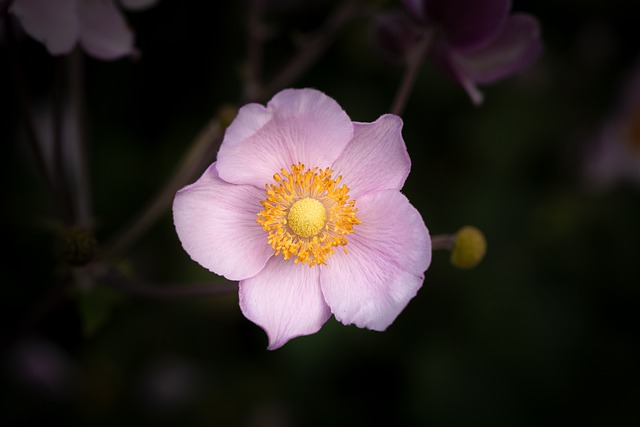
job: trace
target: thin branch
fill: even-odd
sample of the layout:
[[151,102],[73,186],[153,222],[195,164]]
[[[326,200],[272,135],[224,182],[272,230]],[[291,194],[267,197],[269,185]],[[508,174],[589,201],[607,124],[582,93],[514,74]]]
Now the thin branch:
[[25,127],[27,141],[35,157],[36,165],[37,169],[42,173],[48,192],[52,198],[54,206],[63,222],[67,223],[71,223],[71,217],[70,206],[65,202],[65,198],[56,182],[54,172],[47,165],[43,151],[43,146],[39,140],[35,127],[31,106],[26,88],[26,83],[23,78],[24,74],[15,49],[15,44],[13,24],[11,17],[7,14],[4,17],[4,22],[8,57],[13,76],[18,103]]
[[51,108],[52,126],[52,160],[51,164],[52,174],[57,190],[59,201],[64,207],[64,211],[68,213],[69,219],[69,223],[74,223],[76,218],[74,217],[72,203],[69,188],[68,171],[65,167],[65,152],[63,139],[69,137],[69,135],[64,135],[65,106],[66,100],[64,95],[66,86],[65,77],[65,57],[54,57],[53,81],[52,84],[53,88],[53,92]]
[[84,64],[82,51],[77,48],[71,53],[69,64],[69,95],[70,113],[74,119],[70,121],[76,126],[75,132],[76,137],[73,156],[71,160],[74,171],[76,199],[75,208],[76,225],[90,227],[92,218],[92,205],[91,182],[87,146],[85,93]]
[[108,253],[111,255],[123,252],[159,218],[171,204],[176,192],[193,178],[203,171],[206,166],[213,161],[222,137],[223,129],[217,118],[213,118],[199,133],[192,144],[190,149],[184,156],[182,161],[172,176],[166,184],[139,214],[123,231],[118,234],[108,246]]
[[451,251],[455,245],[456,235],[454,234],[446,234],[444,235],[438,235],[432,236],[431,240],[432,244],[432,249],[435,250],[442,250],[442,249]]
[[262,88],[262,81],[263,49],[266,38],[267,31],[263,22],[263,18],[265,5],[265,0],[248,0],[247,33],[247,57],[244,99],[249,102],[259,99]]
[[119,281],[112,281],[107,283],[114,289],[133,295],[157,298],[166,299],[201,297],[235,295],[238,291],[238,287],[236,282],[227,281],[216,283],[191,284],[187,285],[181,284],[168,284],[162,285],[147,283],[130,283]]
[[427,31],[419,42],[414,48],[408,57],[408,61],[402,81],[394,99],[390,112],[397,115],[402,115],[408,101],[411,92],[415,84],[418,75],[426,55],[431,45],[433,37],[431,31]]
[[346,0],[338,3],[341,3],[328,18],[323,27],[301,45],[296,54],[292,59],[265,87],[263,96],[268,97],[297,79],[303,73],[322,55],[334,40],[339,32],[356,14],[359,4],[359,0]]

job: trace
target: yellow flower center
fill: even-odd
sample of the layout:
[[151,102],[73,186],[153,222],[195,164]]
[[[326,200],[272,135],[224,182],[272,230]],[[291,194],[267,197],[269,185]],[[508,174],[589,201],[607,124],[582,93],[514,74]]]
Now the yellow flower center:
[[288,224],[292,231],[299,236],[304,237],[309,237],[314,236],[320,232],[326,223],[326,210],[323,204],[319,201],[315,199],[307,197],[296,202],[291,207],[288,216]]
[[[273,175],[274,183],[266,184],[266,199],[261,202],[264,209],[257,214],[257,221],[268,234],[268,242],[279,256],[281,253],[285,260],[293,257],[295,263],[306,263],[310,267],[324,263],[334,254],[334,247],[348,245],[347,235],[353,233],[353,226],[361,223],[356,215],[355,200],[350,199],[348,186],[340,184],[342,177],[332,178],[333,171],[328,168],[323,169],[315,168],[305,170],[305,166],[299,162],[288,170],[282,169],[281,173]],[[342,249],[347,253],[346,247]]]

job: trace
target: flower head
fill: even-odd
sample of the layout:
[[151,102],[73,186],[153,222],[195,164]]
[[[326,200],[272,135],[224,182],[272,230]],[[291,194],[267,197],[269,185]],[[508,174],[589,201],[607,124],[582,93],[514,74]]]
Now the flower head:
[[[32,37],[45,45],[51,55],[69,54],[78,43],[89,55],[102,60],[111,60],[136,54],[133,42],[134,37],[123,16],[112,0],[14,0],[10,10],[20,21],[26,32]],[[150,6],[158,0],[120,0],[123,6],[132,10],[139,10]]]
[[477,88],[477,84],[488,84],[518,73],[534,63],[542,52],[539,24],[532,15],[521,13],[508,14],[511,8],[511,0],[403,0],[406,13],[389,15],[381,18],[376,27],[375,37],[380,51],[395,62],[404,61],[422,37],[433,37],[430,56],[439,67],[462,86],[475,104],[481,104],[484,96]]
[[428,231],[419,213],[400,192],[410,169],[410,161],[401,134],[402,120],[395,115],[384,115],[372,123],[353,122],[333,99],[314,89],[289,89],[276,94],[267,105],[249,104],[242,107],[226,132],[217,159],[197,181],[178,192],[173,203],[174,224],[184,249],[194,260],[215,273],[239,282],[239,301],[243,315],[266,330],[270,349],[278,348],[292,338],[317,332],[332,314],[341,322],[375,330],[384,330],[391,324],[422,285],[431,257],[431,244]]
[[636,64],[623,82],[617,103],[610,115],[602,125],[594,140],[588,144],[585,159],[585,177],[587,184],[598,190],[604,190],[622,182],[629,182],[635,184],[640,184],[640,64]]

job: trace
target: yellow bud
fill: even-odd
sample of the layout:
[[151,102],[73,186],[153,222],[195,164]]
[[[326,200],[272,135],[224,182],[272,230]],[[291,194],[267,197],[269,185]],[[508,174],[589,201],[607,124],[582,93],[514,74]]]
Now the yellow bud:
[[450,260],[452,265],[460,269],[469,269],[478,265],[484,257],[487,249],[487,245],[485,237],[481,230],[472,226],[465,226],[458,231],[455,236],[455,240],[451,254]]

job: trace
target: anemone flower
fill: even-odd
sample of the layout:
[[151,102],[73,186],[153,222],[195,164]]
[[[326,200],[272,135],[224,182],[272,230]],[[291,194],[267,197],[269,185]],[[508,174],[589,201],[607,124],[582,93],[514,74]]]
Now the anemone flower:
[[[124,17],[113,0],[14,0],[10,10],[20,21],[24,29],[30,36],[44,44],[51,55],[61,55],[70,53],[78,44],[91,56],[101,60],[112,60],[127,56],[134,56],[137,52],[134,46],[134,36],[127,24]],[[121,4],[129,10],[141,10],[154,4],[158,0],[120,0]]]
[[640,184],[640,64],[636,64],[623,82],[615,107],[611,109],[607,118],[602,124],[593,141],[586,145],[585,170],[587,184],[594,190],[598,191],[607,190],[623,182],[627,182],[636,185]]
[[400,191],[410,171],[410,160],[401,134],[402,120],[394,115],[384,115],[371,123],[352,122],[336,101],[321,92],[311,89],[286,89],[275,95],[266,105],[250,104],[243,106],[226,132],[216,160],[196,182],[182,189],[176,194],[173,205],[174,224],[183,247],[192,259],[211,271],[239,283],[239,305],[245,317],[263,328],[269,339],[268,349],[276,349],[294,337],[316,333],[332,314],[340,322],[379,331],[385,330],[396,318],[421,287],[431,259],[431,243],[428,231],[419,213]]
[[537,60],[543,50],[537,18],[523,12],[510,14],[511,0],[403,0],[406,14],[390,14],[381,18],[376,27],[376,42],[386,57],[405,62],[413,47],[424,37],[431,37],[429,55],[436,65],[464,88],[474,104],[478,105],[483,102],[483,96],[476,85],[489,84],[523,71]]

